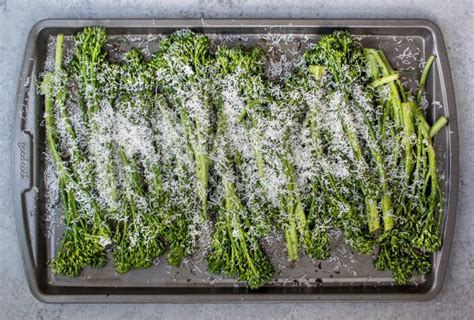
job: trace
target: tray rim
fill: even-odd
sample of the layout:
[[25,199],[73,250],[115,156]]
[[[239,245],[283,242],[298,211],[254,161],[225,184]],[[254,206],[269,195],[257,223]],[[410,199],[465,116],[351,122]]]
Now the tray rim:
[[[182,28],[213,27],[217,28],[234,27],[266,27],[270,28],[281,27],[324,27],[339,28],[350,27],[383,29],[388,28],[415,28],[427,30],[433,36],[434,46],[439,54],[437,63],[441,70],[440,75],[441,90],[448,104],[448,108],[451,133],[448,138],[451,152],[449,156],[449,187],[445,225],[442,248],[438,254],[438,262],[432,286],[424,293],[382,293],[378,294],[354,293],[341,293],[327,294],[315,293],[269,294],[254,293],[242,294],[113,294],[108,295],[88,293],[72,294],[52,294],[45,291],[40,287],[38,276],[34,261],[33,249],[27,234],[28,218],[23,209],[23,196],[26,190],[20,186],[18,179],[13,176],[13,211],[16,224],[18,240],[30,292],[37,300],[47,303],[219,303],[240,302],[251,303],[308,302],[329,301],[333,302],[362,301],[423,301],[433,299],[441,292],[447,269],[453,237],[458,204],[459,164],[459,144],[458,127],[453,86],[446,49],[442,34],[438,26],[429,20],[419,19],[283,19],[276,18],[248,19],[134,19],[119,18],[121,19],[44,19],[34,24],[29,33],[23,57],[23,64],[19,79],[17,100],[14,114],[12,148],[12,168],[16,174],[21,164],[18,155],[17,144],[23,142],[25,131],[21,129],[21,112],[27,89],[23,84],[29,73],[30,62],[28,58],[36,48],[36,41],[42,30],[50,28],[80,28],[93,25],[109,28],[151,28],[155,27]],[[31,172],[32,162],[28,163]]]

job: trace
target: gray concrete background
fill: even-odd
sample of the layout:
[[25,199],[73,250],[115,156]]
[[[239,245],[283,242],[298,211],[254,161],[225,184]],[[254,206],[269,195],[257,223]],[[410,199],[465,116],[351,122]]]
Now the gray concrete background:
[[[88,0],[43,0],[39,1],[17,0],[0,0],[0,124],[0,224],[0,319],[133,319],[180,319],[184,318],[221,319],[257,318],[262,319],[379,319],[463,319],[474,318],[474,215],[474,164],[470,161],[474,156],[474,0],[442,0],[428,1],[398,0],[387,4],[383,1],[362,0],[300,1],[282,0],[185,0],[177,1],[147,0],[143,1],[127,0],[94,1]],[[421,18],[433,20],[441,29],[445,38],[452,70],[456,96],[460,129],[461,167],[460,199],[452,254],[444,288],[441,294],[432,301],[420,303],[341,303],[254,305],[87,305],[47,305],[36,301],[29,293],[21,262],[12,212],[10,151],[12,134],[11,129],[20,66],[28,31],[35,22],[45,18],[141,18],[177,17],[235,18],[240,17],[267,18]]]

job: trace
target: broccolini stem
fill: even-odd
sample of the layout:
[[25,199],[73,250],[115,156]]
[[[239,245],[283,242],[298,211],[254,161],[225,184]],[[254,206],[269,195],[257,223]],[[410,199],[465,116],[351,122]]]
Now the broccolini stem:
[[441,116],[433,125],[430,129],[429,134],[432,139],[448,122],[447,118],[443,116]]
[[385,76],[374,81],[370,86],[374,87],[375,88],[385,84],[387,84],[396,80],[399,79],[399,74],[390,74],[392,75]]
[[63,49],[64,35],[62,34],[58,34],[56,38],[55,58],[55,71],[58,71],[62,69],[63,53]]
[[426,82],[431,66],[437,57],[435,55],[431,55],[426,62],[426,63],[422,72],[417,93],[416,100],[418,104],[421,102],[422,97]]
[[[368,222],[369,232],[372,233],[376,233],[380,228],[379,216],[377,203],[376,196],[375,196],[377,192],[373,189],[373,184],[371,180],[371,174],[367,171],[368,165],[363,154],[356,132],[349,129],[348,123],[346,123],[347,119],[345,121],[340,115],[340,119],[343,129],[352,148],[355,156],[356,161],[363,164],[363,173],[364,177],[368,179],[370,183],[370,187],[364,184],[361,187],[365,197],[365,202]],[[339,106],[339,113],[343,112]]]
[[412,138],[415,133],[415,131],[412,113],[410,109],[410,102],[401,104],[404,123],[404,135],[402,140],[405,147],[405,184],[408,185],[414,165],[413,160],[413,155]]
[[[390,89],[390,93],[394,118],[398,127],[402,124],[403,120],[402,110],[401,106],[402,100],[400,97],[399,91],[396,85],[392,81],[388,83]],[[372,55],[375,60],[381,69],[384,76],[388,76],[392,75],[393,71],[387,61],[383,53],[383,52],[373,49],[364,49],[367,55]]]
[[[359,105],[359,110],[363,115],[364,121],[368,128],[368,132],[369,138],[373,140],[368,147],[376,164],[383,193],[381,204],[382,216],[384,224],[384,231],[388,231],[392,229],[394,225],[392,202],[391,199],[388,181],[384,160],[382,156],[383,149],[381,148],[372,123],[365,111]],[[376,232],[380,227],[377,210],[377,204],[365,203],[369,214],[369,231],[372,233]],[[368,201],[374,201],[369,199]]]
[[[102,268],[106,261],[105,249],[101,241],[108,238],[107,228],[98,223],[92,226],[93,222],[101,222],[95,214],[91,222],[80,216],[79,210],[85,211],[82,201],[77,201],[76,192],[80,190],[90,197],[90,193],[82,186],[74,158],[72,165],[72,170],[68,168],[58,149],[59,142],[54,115],[55,104],[66,121],[66,131],[75,138],[74,132],[65,111],[66,95],[66,78],[62,68],[63,43],[64,35],[58,35],[55,56],[55,72],[46,74],[42,84],[43,93],[45,97],[45,119],[48,145],[58,170],[60,193],[62,199],[66,226],[66,232],[59,249],[51,262],[54,273],[70,276],[77,276],[83,268],[89,265]],[[97,210],[96,202],[92,201],[92,209]],[[77,155],[79,151],[73,154]]]

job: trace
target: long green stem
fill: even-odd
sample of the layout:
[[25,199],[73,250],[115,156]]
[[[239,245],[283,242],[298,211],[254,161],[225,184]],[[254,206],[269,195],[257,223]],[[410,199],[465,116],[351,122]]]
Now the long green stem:
[[387,84],[396,80],[399,79],[399,74],[390,74],[392,75],[385,76],[372,82],[371,86],[375,88],[385,84]]
[[441,116],[433,125],[430,129],[429,134],[432,139],[448,122],[447,118],[443,116]]
[[428,76],[431,66],[437,57],[435,55],[431,55],[426,62],[425,66],[422,72],[417,93],[416,100],[418,104],[420,103],[422,98],[423,92],[425,89],[425,87]]

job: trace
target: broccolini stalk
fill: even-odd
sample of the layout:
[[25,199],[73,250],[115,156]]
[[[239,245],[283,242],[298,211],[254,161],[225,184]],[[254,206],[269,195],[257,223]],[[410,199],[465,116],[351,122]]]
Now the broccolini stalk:
[[210,272],[223,273],[230,276],[236,276],[241,281],[246,281],[250,289],[255,289],[265,284],[272,279],[273,267],[260,246],[258,238],[250,232],[252,224],[248,211],[242,203],[235,187],[235,176],[232,150],[229,144],[227,133],[228,120],[221,107],[219,114],[219,122],[216,137],[216,152],[215,159],[216,171],[219,177],[223,190],[220,196],[223,205],[218,210],[214,234],[211,243],[211,251],[207,259]]
[[258,124],[258,128],[263,139],[265,166],[268,170],[267,187],[270,194],[269,198],[274,198],[274,203],[278,210],[276,219],[285,236],[288,250],[288,258],[292,261],[299,260],[299,248],[304,246],[305,241],[307,222],[297,178],[293,156],[293,148],[300,126],[297,119],[302,116],[302,105],[291,100],[291,92],[274,87],[268,87],[271,92],[267,109],[253,111],[254,118]]
[[241,281],[246,281],[248,285],[251,289],[256,289],[264,285],[272,279],[273,272],[273,268],[270,262],[261,248],[257,239],[249,234],[246,230],[249,228],[248,221],[241,217],[246,215],[245,208],[240,201],[236,193],[235,188],[231,183],[224,182],[224,188],[225,192],[223,208],[219,214],[217,219],[214,233],[211,244],[211,252],[207,259],[209,270],[214,273],[223,273],[229,276],[236,276]]
[[[103,223],[99,210],[96,206],[88,207],[90,199],[89,190],[83,190],[78,175],[77,150],[73,159],[72,170],[59,151],[59,141],[55,116],[55,109],[59,109],[59,113],[64,117],[63,121],[68,125],[69,134],[74,134],[65,110],[67,77],[62,67],[63,48],[62,48],[64,36],[61,34],[57,36],[54,73],[47,73],[44,78],[40,89],[45,96],[45,117],[47,141],[57,170],[59,182],[60,194],[63,204],[66,228],[65,235],[55,256],[51,262],[53,273],[70,276],[78,276],[86,266],[103,267],[106,262],[105,246],[107,245],[110,234],[108,228]],[[88,199],[82,196],[77,200],[77,193],[87,193]],[[84,210],[93,209],[92,219]]]
[[268,234],[272,228],[271,224],[276,209],[268,199],[269,189],[266,164],[263,146],[263,135],[259,126],[258,112],[265,109],[269,101],[263,78],[263,57],[262,52],[258,47],[247,51],[239,47],[232,48],[218,47],[215,58],[218,75],[215,85],[218,98],[216,102],[221,108],[228,120],[228,135],[235,153],[235,162],[239,176],[239,182],[236,187],[252,218],[253,231],[258,237]]
[[[129,150],[137,146],[129,141],[124,143],[128,136],[122,134],[124,130],[133,128],[122,107],[128,98],[141,89],[135,78],[130,78],[130,69],[137,69],[139,65],[133,61],[125,68],[112,67],[106,60],[102,49],[107,38],[105,30],[101,28],[91,27],[83,30],[76,38],[76,55],[72,63],[76,71],[81,104],[83,110],[86,114],[83,118],[86,122],[85,126],[90,129],[88,139],[88,149],[94,162],[97,179],[97,187],[101,204],[107,211],[107,217],[114,227],[114,239],[116,247],[114,251],[114,258],[117,272],[126,272],[132,268],[138,268],[149,267],[152,263],[163,251],[162,245],[157,238],[159,229],[156,217],[152,216],[144,199],[142,178],[137,166],[136,152]],[[140,97],[145,99],[146,94]],[[104,79],[104,75],[110,78]]]
[[430,137],[433,138],[448,122],[447,118],[443,116],[441,116],[431,127],[429,133]]
[[420,80],[416,98],[416,102],[419,104],[421,101],[422,97],[425,87],[426,81],[428,77],[429,71],[432,65],[436,58],[436,56],[435,55],[431,55],[426,62],[425,66],[422,72],[421,78]]
[[[377,110],[371,98],[372,97],[371,92],[365,92],[362,86],[355,86],[353,93],[354,93],[353,101],[356,106],[355,112],[359,112],[362,116],[365,126],[363,132],[369,150],[378,173],[378,179],[381,185],[381,199],[380,203],[382,215],[384,231],[387,232],[393,228],[395,223],[392,204],[392,198],[387,170],[387,165],[384,159],[384,152],[381,141],[389,140],[386,138],[381,138],[378,134],[377,126],[381,127],[374,115],[378,112],[383,113],[381,110]],[[370,228],[370,220],[369,222],[369,229],[372,233],[375,228]],[[372,210],[375,216],[375,207]]]
[[188,142],[194,153],[195,165],[194,175],[197,179],[198,193],[201,201],[203,221],[207,219],[208,213],[208,197],[209,171],[211,163],[209,156],[213,127],[212,120],[212,107],[210,103],[209,90],[211,79],[206,76],[206,62],[208,58],[208,38],[202,35],[197,35],[190,31],[179,31],[162,40],[159,45],[161,50],[152,63],[154,64],[159,83],[162,87],[163,92],[166,97],[176,109],[185,128]]
[[[158,115],[162,110],[159,106],[160,97],[156,95],[157,82],[154,76],[154,65],[143,60],[138,50],[132,49],[125,55],[123,65],[124,73],[121,77],[121,87],[124,91],[122,95],[122,106],[129,125],[124,125],[126,135],[134,145],[134,150],[130,150],[130,155],[136,155],[128,158],[129,162],[139,161],[143,169],[143,180],[147,182],[147,196],[149,203],[147,210],[141,210],[141,214],[145,216],[152,227],[148,228],[146,222],[142,230],[146,230],[145,243],[149,241],[157,242],[160,249],[155,251],[149,258],[151,262],[160,255],[163,248],[159,237],[163,237],[169,245],[168,262],[173,265],[179,266],[184,257],[191,253],[190,236],[188,230],[191,223],[189,216],[192,214],[177,208],[170,210],[170,191],[165,185],[165,162],[163,158],[163,152],[171,152],[165,149],[161,142],[160,131],[156,129],[161,125]],[[145,190],[138,189],[141,198],[145,197]],[[125,139],[124,147],[131,145]]]
[[163,247],[158,238],[160,228],[157,216],[149,213],[146,203],[137,203],[144,198],[144,193],[142,185],[142,179],[139,173],[135,162],[130,160],[122,147],[118,151],[124,171],[126,172],[124,182],[123,180],[125,197],[122,208],[125,215],[117,222],[114,240],[117,246],[116,250],[114,250],[114,259],[117,272],[123,273],[135,268],[147,268],[151,266],[156,258],[160,256],[163,252]]
[[102,53],[102,49],[107,39],[105,29],[97,27],[87,27],[75,37],[76,43],[76,52],[71,64],[71,73],[73,73],[77,81],[83,126],[89,129],[85,138],[87,139],[87,151],[95,169],[96,185],[99,196],[99,204],[109,212],[117,212],[121,206],[117,186],[118,186],[117,175],[114,160],[114,156],[115,152],[113,143],[111,140],[111,123],[105,123],[103,118],[98,112],[101,108],[101,103],[103,96],[101,81],[102,72],[107,69],[106,58],[106,54]]
[[389,233],[385,233],[377,240],[379,248],[379,252],[376,259],[375,264],[376,269],[383,271],[387,269],[391,271],[396,284],[404,284],[408,283],[414,271],[421,273],[425,273],[429,272],[431,267],[430,256],[416,248],[410,243],[410,239],[411,235],[409,230],[404,230],[398,226]]
[[71,63],[77,75],[78,79],[80,97],[79,101],[83,115],[83,119],[86,125],[92,123],[92,117],[96,111],[100,108],[100,102],[98,86],[98,81],[101,70],[101,66],[105,61],[106,54],[101,50],[107,39],[107,35],[104,28],[96,27],[85,27],[76,37],[76,50],[75,57]]
[[[403,86],[398,86],[392,81],[386,82],[390,90],[390,96],[392,112],[395,116],[395,120],[403,127],[404,134],[402,139],[405,151],[405,178],[404,176],[405,185],[408,185],[410,177],[411,176],[414,164],[413,159],[413,154],[412,137],[414,133],[414,129],[413,118],[409,109],[406,104],[406,98],[401,99],[400,96],[405,97]],[[372,49],[365,49],[366,54],[376,61],[376,65],[372,65],[373,69],[378,67],[382,70],[382,74],[386,77],[389,77],[393,75],[393,71],[382,52]]]
[[[211,80],[208,74],[208,40],[204,35],[198,35],[188,30],[176,32],[160,41],[160,50],[151,62],[159,89],[164,101],[160,101],[162,117],[167,124],[164,129],[171,131],[163,134],[164,141],[168,146],[166,150],[164,146],[162,156],[166,158],[164,168],[165,174],[169,188],[165,188],[172,200],[169,207],[165,212],[163,219],[171,224],[164,232],[164,238],[170,243],[171,251],[168,260],[174,264],[179,264],[183,258],[191,253],[197,239],[208,219],[208,203],[209,173],[211,162],[209,155],[214,128],[213,118],[214,112],[210,100]],[[200,215],[195,214],[199,212],[194,209],[196,194],[200,203]],[[176,210],[182,213],[178,219],[175,214]],[[170,132],[174,133],[171,137],[167,137]]]
[[[365,201],[359,187],[355,184],[357,176],[349,160],[352,149],[346,138],[342,125],[334,109],[330,107],[338,104],[330,101],[338,96],[329,96],[324,85],[315,82],[313,92],[314,96],[307,101],[309,109],[309,120],[311,131],[311,143],[315,144],[313,155],[312,165],[316,168],[318,175],[320,194],[313,194],[313,197],[322,199],[324,207],[318,210],[325,210],[329,212],[322,212],[318,215],[326,220],[334,219],[328,227],[339,227],[344,233],[347,241],[357,252],[368,253],[373,251],[373,239],[368,229],[367,218],[358,212],[364,212],[359,207],[361,202],[365,206]],[[322,223],[317,220],[317,224]]]
[[[306,80],[299,83],[298,87],[304,91],[304,101],[308,107],[306,123],[301,134],[308,137],[302,139],[302,143],[310,152],[310,159],[303,158],[301,162],[310,167],[314,173],[310,176],[313,181],[311,190],[309,194],[308,217],[312,238],[307,247],[308,254],[314,258],[329,258],[329,229],[337,227],[341,229],[352,248],[358,252],[371,253],[373,248],[373,240],[367,229],[368,225],[365,217],[360,214],[355,195],[355,189],[351,181],[353,175],[345,170],[352,170],[350,166],[346,167],[348,152],[351,148],[347,140],[342,125],[331,106],[335,105],[328,98],[326,83],[327,79],[324,71],[316,76],[309,71],[310,76],[304,73],[304,68],[302,78]],[[300,153],[304,155],[309,153],[304,150]],[[325,70],[325,66],[319,68]]]
[[[303,166],[307,165],[313,167],[318,174],[310,175],[300,184],[307,186],[302,192],[303,202],[307,211],[307,223],[305,233],[305,248],[308,255],[315,259],[326,259],[330,257],[330,244],[329,229],[333,227],[331,216],[334,214],[332,204],[328,198],[329,193],[325,185],[324,178],[319,173],[325,172],[322,169],[322,158],[324,155],[321,138],[317,123],[317,114],[314,106],[310,106],[307,115],[302,132],[302,142],[304,146],[301,153],[309,155],[309,159],[303,158],[298,166]],[[307,154],[304,149],[308,150]]]
[[359,214],[358,202],[352,180],[352,175],[349,176],[350,166],[346,166],[351,147],[347,140],[337,113],[333,108],[335,104],[331,102],[334,97],[327,93],[325,67],[320,66],[316,69],[323,70],[315,74],[311,69],[302,68],[299,75],[294,79],[290,81],[294,98],[298,97],[294,90],[301,91],[300,96],[296,101],[305,104],[307,108],[307,113],[301,133],[302,138],[296,149],[298,156],[298,168],[299,174],[302,179],[299,183],[302,189],[307,217],[307,227],[305,233],[305,245],[306,251],[312,258],[323,259],[330,256],[330,245],[329,230],[338,227],[343,231],[349,244],[358,252],[371,253],[373,248],[373,239],[367,230],[367,221],[365,217]]
[[285,210],[285,221],[283,223],[283,228],[287,242],[288,254],[290,260],[295,261],[299,259],[299,244],[305,238],[307,221],[297,183],[293,165],[289,159],[289,154],[287,154],[282,156],[282,161],[284,165],[284,171],[287,178],[287,195],[281,198],[281,210]]
[[[75,120],[81,122],[74,125],[70,117],[70,111],[66,102],[74,102],[76,91],[71,91],[68,98],[73,101],[68,101],[64,98],[64,102],[59,105],[59,117],[58,122],[61,122],[61,138],[65,140],[66,147],[64,151],[67,155],[71,164],[71,171],[75,178],[78,184],[76,191],[76,200],[81,203],[82,210],[81,214],[86,218],[93,231],[99,233],[101,241],[104,246],[110,244],[111,232],[106,220],[104,208],[98,203],[95,187],[95,174],[93,164],[80,142],[75,126],[85,126],[80,120]],[[61,69],[62,61],[56,55],[56,68],[58,76],[67,77],[66,72],[72,72],[69,70],[65,70]],[[58,91],[58,97],[63,94],[66,96],[66,90],[71,90],[67,85],[67,79],[64,79],[64,86],[63,90]]]
[[[310,223],[315,222],[309,220],[307,215],[312,214],[311,207],[304,208],[304,194],[300,188],[304,188],[298,181],[298,168],[295,161],[295,152],[298,152],[297,147],[300,143],[300,133],[302,129],[300,122],[305,117],[306,108],[299,88],[301,84],[297,77],[290,77],[286,83],[284,88],[283,97],[274,97],[275,101],[281,101],[282,103],[279,107],[284,111],[282,116],[277,116],[276,110],[272,113],[278,119],[277,122],[284,131],[283,141],[283,149],[276,148],[277,153],[283,165],[284,173],[286,177],[287,191],[286,196],[282,196],[283,207],[286,205],[286,209],[287,216],[283,214],[283,226],[286,237],[290,260],[299,260],[298,248],[301,246],[305,248],[307,253],[314,258],[319,258],[326,255],[319,250],[321,238],[324,247],[326,238],[322,232],[320,235],[319,230],[310,229]],[[321,224],[322,220],[317,222]]]
[[[293,138],[292,125],[297,122],[292,117],[290,109],[294,108],[297,115],[299,104],[287,105],[286,93],[276,87],[266,85],[263,72],[263,56],[261,50],[255,49],[246,52],[240,48],[227,49],[219,48],[216,55],[216,61],[221,73],[229,79],[234,80],[222,88],[227,103],[235,104],[235,108],[232,112],[238,114],[230,120],[242,132],[234,134],[236,136],[244,134],[246,141],[236,143],[240,149],[243,162],[252,163],[255,167],[261,188],[268,204],[263,205],[264,209],[274,207],[278,213],[279,224],[283,229],[287,243],[288,255],[290,260],[298,260],[300,244],[304,244],[304,236],[306,224],[306,218],[297,183],[297,179],[292,158],[292,152],[289,139]],[[239,92],[233,93],[228,88],[234,85],[238,87]],[[269,93],[272,89],[277,96],[273,96]],[[273,179],[276,184],[272,184],[268,179]],[[240,120],[234,121],[235,117]]]
[[[422,154],[427,161],[429,167],[424,170],[424,181],[423,194],[429,190],[428,196],[420,199],[422,205],[418,208],[420,213],[416,227],[417,231],[417,235],[413,242],[414,245],[429,252],[437,252],[441,247],[441,238],[440,231],[442,195],[439,185],[436,163],[436,156],[435,151],[430,134],[430,127],[421,111],[416,103],[412,101],[410,107],[414,115],[418,125],[422,143],[417,147],[423,149]],[[438,219],[434,218],[438,213]]]
[[[131,50],[124,56],[124,62],[121,66],[121,74],[118,95],[113,106],[115,114],[114,132],[113,139],[116,146],[120,161],[117,169],[122,189],[122,209],[116,220],[116,229],[115,238],[117,247],[114,253],[116,268],[118,272],[126,272],[133,268],[145,268],[151,266],[154,260],[163,253],[163,246],[159,238],[161,228],[159,210],[162,206],[162,188],[160,184],[158,157],[153,139],[153,132],[150,125],[151,117],[150,110],[154,109],[154,85],[147,65],[136,50]],[[147,198],[146,193],[147,186],[151,196]],[[139,168],[140,164],[144,170],[143,175]]]
[[[323,66],[330,76],[326,84],[331,92],[332,90],[336,95],[342,93],[344,96],[344,101],[336,109],[340,121],[346,137],[353,151],[353,161],[365,182],[359,185],[365,197],[365,204],[369,230],[371,233],[375,233],[380,227],[378,212],[379,193],[376,187],[375,179],[370,171],[369,165],[365,159],[354,122],[354,110],[351,111],[353,88],[360,80],[364,74],[366,67],[366,62],[362,50],[355,46],[349,33],[345,32],[336,32],[331,35],[324,36],[319,42],[314,50],[306,51],[305,57],[308,64],[313,65],[319,65]],[[389,195],[387,192],[383,195],[384,203],[382,207],[387,212],[384,216],[388,221],[385,228],[390,229],[393,223],[390,221],[391,211],[391,201],[389,201]],[[378,156],[375,159],[381,169],[384,166],[382,157]],[[370,121],[365,120],[365,126],[369,127],[368,132],[373,131]],[[373,153],[379,155],[376,147],[372,146]],[[356,108],[355,113],[361,112]],[[383,181],[383,176],[378,178]]]
[[194,178],[195,163],[193,151],[188,144],[184,126],[177,113],[166,101],[162,96],[157,96],[155,103],[157,110],[157,116],[154,126],[157,140],[156,144],[160,146],[161,170],[162,184],[164,200],[160,209],[161,234],[170,249],[166,260],[172,265],[179,266],[184,258],[191,254],[196,241],[197,225],[200,219],[200,215],[195,213],[200,212],[201,205]]
[[307,225],[305,233],[305,249],[309,256],[315,259],[326,259],[330,257],[330,243],[329,230],[335,226],[332,217],[336,215],[333,204],[330,198],[326,184],[328,176],[332,176],[323,169],[324,156],[323,141],[318,122],[320,113],[319,106],[314,96],[318,97],[320,85],[325,72],[325,68],[321,66],[314,66],[308,69],[309,76],[304,73],[297,78],[302,79],[294,82],[295,88],[303,91],[299,100],[307,106],[307,112],[301,132],[301,149],[296,151],[303,155],[297,166],[298,171],[302,172],[309,171],[304,179],[298,184],[302,185],[302,195],[304,204],[307,211]]
[[[362,179],[366,181],[366,184],[362,184],[360,187],[365,197],[365,204],[368,223],[369,231],[371,233],[376,233],[380,227],[379,216],[377,204],[378,191],[376,189],[374,179],[369,171],[369,167],[363,155],[359,140],[352,121],[351,117],[347,117],[347,112],[344,117],[342,111],[339,109],[339,114],[343,129],[350,144],[353,150],[355,158],[356,166],[361,169]],[[381,161],[381,156],[375,159]],[[391,227],[386,228],[390,229]]]

